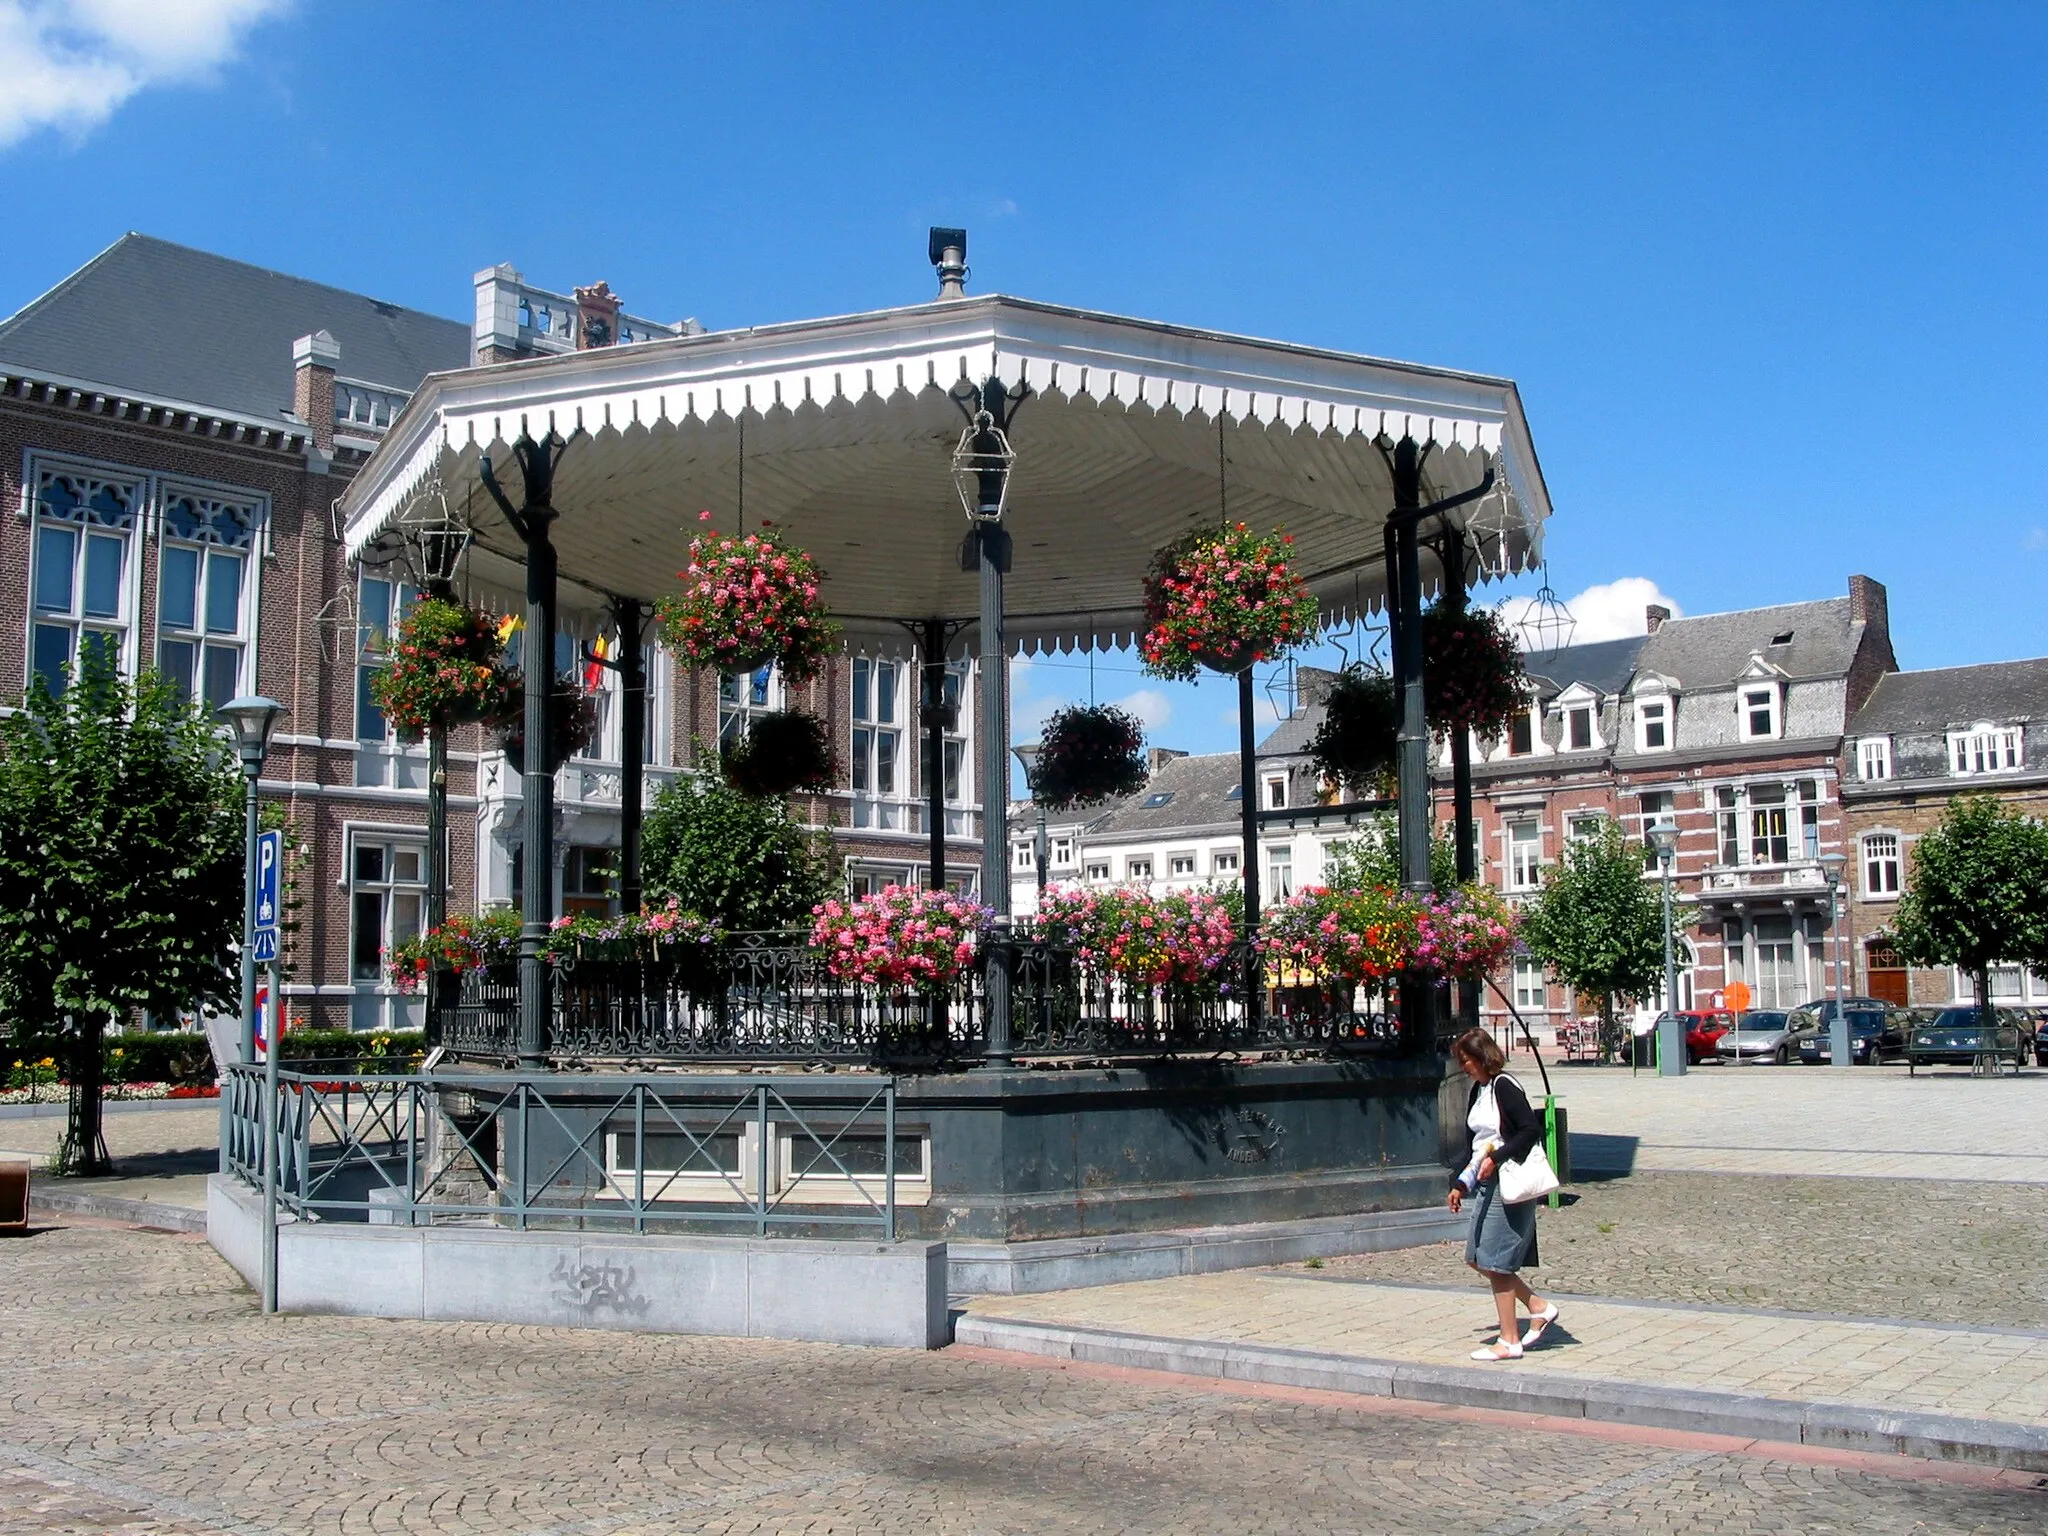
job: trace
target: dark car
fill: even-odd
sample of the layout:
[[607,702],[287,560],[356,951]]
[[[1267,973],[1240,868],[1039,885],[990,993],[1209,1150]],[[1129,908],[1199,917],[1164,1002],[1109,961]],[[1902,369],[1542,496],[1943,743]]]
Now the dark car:
[[2020,1011],[2023,1026],[2032,1025],[2032,1050],[2036,1065],[2048,1067],[2048,1008],[2031,1007]]
[[1722,1011],[1683,1011],[1678,1016],[1684,1032],[1685,1046],[1689,1064],[1698,1065],[1717,1058],[1716,1049],[1719,1040],[1734,1024],[1734,1014]]
[[[1897,1060],[1905,1054],[1911,1018],[1903,1009],[1880,1006],[1860,1008],[1852,1004],[1843,1009],[1850,1027],[1851,1064],[1878,1064],[1888,1059]],[[1832,1062],[1832,1020],[1831,1016],[1826,1023],[1799,1037],[1798,1052],[1802,1064],[1828,1064]]]
[[1946,1064],[1973,1065],[1986,1056],[1999,1061],[2010,1060],[2015,1068],[2024,1065],[2033,1045],[2028,1032],[2011,1009],[1993,1009],[1991,1023],[1984,1022],[1974,1004],[1943,1007],[1930,1018],[1915,1022],[1909,1031],[1907,1053],[1909,1072],[1919,1065]]
[[1735,1015],[1735,1027],[1720,1037],[1716,1046],[1719,1057],[1738,1063],[1745,1060],[1767,1060],[1781,1065],[1789,1062],[1796,1047],[1790,1015],[1783,1010],[1752,1010]]

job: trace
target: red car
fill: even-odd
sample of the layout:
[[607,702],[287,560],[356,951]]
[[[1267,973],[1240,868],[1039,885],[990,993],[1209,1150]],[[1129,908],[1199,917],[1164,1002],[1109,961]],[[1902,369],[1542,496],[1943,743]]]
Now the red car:
[[1733,1013],[1717,1011],[1686,1011],[1677,1015],[1684,1029],[1688,1064],[1695,1065],[1718,1060],[1717,1043],[1733,1025]]

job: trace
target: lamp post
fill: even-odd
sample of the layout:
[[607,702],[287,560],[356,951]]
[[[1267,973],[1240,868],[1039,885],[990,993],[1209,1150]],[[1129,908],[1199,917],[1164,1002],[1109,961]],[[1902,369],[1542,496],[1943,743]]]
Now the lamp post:
[[1687,1068],[1684,1034],[1677,1008],[1677,973],[1673,924],[1673,876],[1679,836],[1676,824],[1666,821],[1653,826],[1647,831],[1660,865],[1662,886],[1665,1008],[1657,1023],[1660,1076],[1683,1076]]
[[1836,958],[1833,993],[1835,1006],[1829,1032],[1831,1065],[1844,1068],[1853,1066],[1852,1044],[1844,1006],[1844,981],[1843,920],[1845,913],[1843,877],[1847,861],[1846,856],[1838,851],[1819,856],[1819,861],[1828,890],[1830,923],[1834,931]]
[[1043,803],[1038,796],[1035,772],[1042,745],[1036,742],[1013,746],[1012,752],[1023,770],[1027,786],[1031,792],[1035,815],[1034,847],[1037,903],[1041,909],[1047,886],[1049,854],[1047,815]]

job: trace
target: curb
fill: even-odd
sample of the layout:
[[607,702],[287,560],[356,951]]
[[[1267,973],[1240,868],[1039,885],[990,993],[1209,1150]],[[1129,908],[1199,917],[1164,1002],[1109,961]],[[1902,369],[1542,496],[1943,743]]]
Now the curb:
[[32,1187],[29,1201],[30,1209],[53,1214],[85,1216],[178,1232],[203,1234],[207,1228],[206,1211],[185,1207],[82,1191],[49,1190]]
[[1412,1363],[1262,1346],[1175,1339],[957,1313],[953,1341],[986,1348],[1187,1375],[1697,1432],[2035,1472],[2048,1471],[2048,1427],[1992,1420],[1618,1382],[1563,1375]]

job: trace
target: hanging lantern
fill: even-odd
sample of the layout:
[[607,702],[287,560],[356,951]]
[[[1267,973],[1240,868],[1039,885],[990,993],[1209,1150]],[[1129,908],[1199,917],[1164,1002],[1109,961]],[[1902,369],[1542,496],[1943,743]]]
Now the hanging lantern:
[[1548,581],[1546,564],[1543,582],[1515,626],[1525,652],[1548,657],[1568,645],[1576,628],[1576,620],[1564,602],[1558,598]]
[[1016,454],[988,409],[979,410],[963,433],[952,455],[951,474],[965,513],[971,522],[1000,522],[1005,509],[1011,468]]

